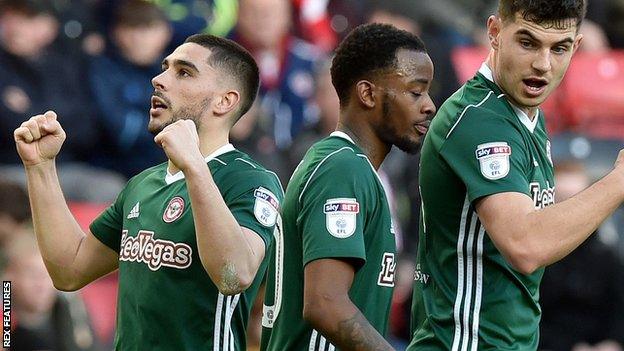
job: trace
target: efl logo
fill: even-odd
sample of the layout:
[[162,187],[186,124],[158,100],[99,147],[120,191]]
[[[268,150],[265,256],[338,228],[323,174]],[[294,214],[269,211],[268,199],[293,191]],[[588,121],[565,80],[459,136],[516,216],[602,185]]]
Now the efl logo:
[[3,348],[11,348],[11,281],[3,281]]

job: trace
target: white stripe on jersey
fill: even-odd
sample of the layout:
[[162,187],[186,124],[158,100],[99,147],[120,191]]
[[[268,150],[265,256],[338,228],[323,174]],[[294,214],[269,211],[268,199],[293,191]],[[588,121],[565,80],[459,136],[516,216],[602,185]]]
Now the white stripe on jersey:
[[461,328],[460,313],[461,303],[463,299],[464,285],[464,267],[463,244],[465,233],[465,228],[470,202],[467,195],[466,197],[461,216],[457,245],[457,260],[458,266],[457,270],[458,274],[457,281],[458,283],[454,308],[454,312],[455,328],[453,342],[451,350],[453,351],[457,351],[458,349],[461,336]]
[[[478,346],[479,315],[481,306],[483,278],[483,265],[482,260],[485,229],[480,224],[476,212],[470,210],[470,200],[466,195],[461,218],[457,246],[457,258],[458,266],[456,299],[453,313],[455,324],[455,331],[451,351],[467,351],[470,346],[470,351],[476,351]],[[467,216],[471,212],[470,228],[466,234]],[[475,242],[475,234],[477,234],[476,245],[476,258],[473,254]],[[464,241],[467,233],[466,248],[464,253]],[[473,318],[471,328],[469,328],[471,313]],[[473,270],[477,271],[473,277]],[[477,231],[477,225],[480,226]]]
[[326,343],[326,339],[322,336],[321,336],[318,349],[320,351],[324,351],[325,349]]
[[235,294],[237,295],[227,297],[226,309],[224,325],[224,331],[223,336],[224,342],[223,347],[223,351],[230,351],[228,350],[234,347],[230,344],[230,340],[234,342],[233,338],[233,334],[231,330],[231,322],[234,311],[237,305],[240,298],[240,294]]
[[230,322],[229,318],[231,318],[231,310],[232,296],[228,296],[226,297],[226,301],[225,308],[226,306],[225,313],[224,327],[223,336],[223,346],[222,350],[224,351],[228,351],[229,350],[229,346]]
[[466,293],[463,311],[462,326],[462,344],[461,351],[467,351],[469,332],[469,323],[471,307],[473,297],[472,290],[474,281],[473,276],[473,267],[475,264],[473,254],[475,230],[476,228],[477,216],[475,212],[472,212],[470,227],[468,234],[466,254],[467,255],[466,276]]
[[483,257],[483,243],[485,230],[482,224],[478,234],[477,249],[477,273],[475,305],[473,313],[472,340],[471,351],[477,351],[478,341],[478,336],[481,302],[482,296],[483,274],[482,255]]
[[216,310],[214,320],[213,346],[213,351],[219,351],[220,341],[221,318],[223,308],[223,304],[224,296],[220,292],[218,295]]
[[315,330],[313,330],[311,336],[308,351],[315,351],[317,338],[318,336],[318,332]]

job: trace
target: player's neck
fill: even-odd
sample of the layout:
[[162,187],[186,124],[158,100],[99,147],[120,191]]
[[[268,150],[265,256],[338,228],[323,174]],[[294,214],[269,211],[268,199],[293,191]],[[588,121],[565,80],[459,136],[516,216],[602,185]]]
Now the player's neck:
[[385,158],[389,152],[391,147],[381,141],[368,124],[361,120],[356,123],[350,123],[350,118],[343,118],[342,115],[336,129],[349,135],[356,145],[361,148],[376,170],[380,167]]

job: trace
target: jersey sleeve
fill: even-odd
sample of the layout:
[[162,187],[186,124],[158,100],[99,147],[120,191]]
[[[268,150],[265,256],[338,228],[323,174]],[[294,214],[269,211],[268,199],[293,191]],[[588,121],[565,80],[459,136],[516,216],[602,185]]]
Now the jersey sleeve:
[[90,225],[90,232],[101,242],[119,254],[120,249],[123,224],[123,206],[125,194],[128,186],[118,195],[118,196],[114,203],[104,210]]
[[369,181],[362,175],[370,173],[370,169],[363,169],[364,161],[357,156],[350,150],[344,150],[333,156],[320,165],[311,175],[300,194],[299,202],[300,210],[297,220],[297,226],[301,228],[303,247],[303,265],[315,260],[325,258],[346,258],[355,259],[359,264],[363,264],[366,260],[364,236],[365,201],[367,197],[366,191],[369,187]]
[[261,170],[253,170],[247,172],[237,174],[232,178],[233,188],[228,191],[224,197],[226,204],[240,226],[250,229],[260,236],[264,242],[267,251],[272,241],[274,228],[278,221],[280,208],[283,198],[283,191],[278,179],[274,174]]
[[528,173],[528,164],[532,165],[520,131],[509,121],[502,117],[480,109],[474,109],[471,113],[467,113],[447,138],[440,150],[440,154],[466,186],[466,191],[471,202],[484,196],[505,192],[516,192],[528,194],[529,190]]

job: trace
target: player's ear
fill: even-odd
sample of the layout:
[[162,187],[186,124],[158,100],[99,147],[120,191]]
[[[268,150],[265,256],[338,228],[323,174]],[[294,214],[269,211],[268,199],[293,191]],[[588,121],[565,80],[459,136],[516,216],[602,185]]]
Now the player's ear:
[[215,110],[215,115],[220,116],[227,114],[235,109],[240,101],[240,93],[235,90],[231,90],[216,96],[213,106],[214,112]]
[[576,52],[580,46],[584,38],[584,35],[582,34],[577,34],[577,35],[574,41],[573,46],[573,53],[577,53]]
[[356,83],[356,92],[358,100],[362,104],[367,108],[375,108],[375,86],[372,82],[365,80],[361,80]]
[[499,45],[499,39],[498,37],[501,31],[502,27],[502,19],[492,14],[487,21],[487,29],[488,39],[492,48],[496,50]]

